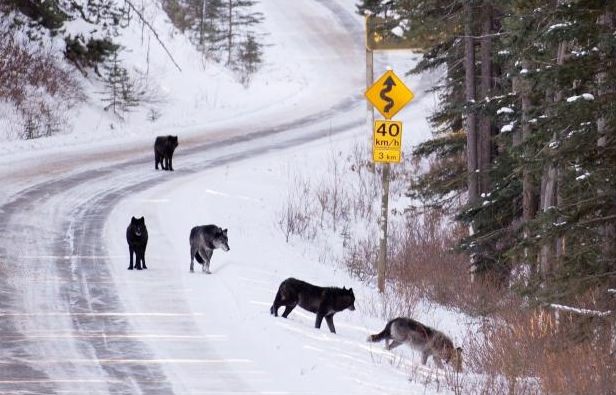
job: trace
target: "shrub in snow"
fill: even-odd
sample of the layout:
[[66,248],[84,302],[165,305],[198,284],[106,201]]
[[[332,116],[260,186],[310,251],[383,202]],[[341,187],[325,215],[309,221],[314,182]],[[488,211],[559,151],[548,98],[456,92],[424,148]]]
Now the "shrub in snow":
[[77,103],[85,99],[80,83],[73,75],[71,71],[62,61],[61,56],[54,52],[52,48],[40,46],[33,46],[17,31],[4,24],[0,26],[0,33],[3,37],[0,43],[0,99],[14,105],[18,113],[15,121],[20,127],[19,137],[27,139],[49,136],[61,130],[61,126],[66,123],[70,110],[74,108]]

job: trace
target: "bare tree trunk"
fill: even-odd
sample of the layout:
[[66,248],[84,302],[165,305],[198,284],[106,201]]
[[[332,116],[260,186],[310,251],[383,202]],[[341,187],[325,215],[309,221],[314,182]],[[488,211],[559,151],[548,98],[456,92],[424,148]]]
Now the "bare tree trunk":
[[[616,222],[611,220],[603,226],[602,233],[603,238],[603,259],[607,261],[613,260],[616,253]],[[609,131],[606,127],[606,120],[603,114],[597,119],[597,131],[599,137],[597,143],[598,147],[604,148],[607,144]],[[597,77],[597,82],[601,88],[597,92],[599,97],[603,96],[606,94],[612,94],[616,88],[616,84],[612,83],[606,86],[607,80],[607,72],[600,72]],[[612,32],[616,27],[616,14],[607,10],[599,19],[598,25],[606,25]],[[609,60],[605,59],[614,67],[614,59]],[[599,189],[598,194],[602,195],[606,192]]]
[[200,37],[199,42],[201,51],[203,50],[202,48],[204,41],[204,30],[205,18],[206,4],[206,0],[201,0],[202,2],[201,12],[200,23]]
[[[492,80],[491,40],[492,26],[492,9],[489,3],[482,4],[482,24],[481,51],[481,84],[480,88],[481,94],[481,100],[488,98],[491,90]],[[492,140],[491,136],[492,130],[492,122],[488,113],[484,110],[481,117],[480,125],[479,138],[477,150],[478,154],[478,165],[480,172],[480,177],[479,193],[490,191],[489,171],[491,162]]]
[[[531,175],[528,166],[524,166],[523,175],[523,195],[522,199],[523,211],[523,222],[527,223],[535,217],[535,210],[534,193],[532,185]],[[531,136],[532,132],[529,120],[529,113],[531,104],[530,99],[530,88],[528,82],[522,78],[521,84],[521,99],[522,121],[522,143],[526,145]],[[531,155],[532,151],[530,147],[525,147],[524,151],[525,159],[528,159],[528,156]],[[523,67],[527,67],[528,63],[529,62],[523,61]]]
[[[465,97],[467,106],[474,106],[475,102],[475,46],[472,27],[473,15],[473,9],[470,0],[464,1],[464,30],[465,56],[464,60],[465,74]],[[479,195],[478,180],[477,132],[477,120],[475,110],[469,110],[466,120],[467,148],[468,194],[468,204],[473,203],[477,201]],[[472,254],[470,258],[471,268],[471,281],[473,281],[476,268],[476,257]],[[469,234],[473,236],[474,230],[472,222],[469,228]]]
[[228,66],[231,62],[232,47],[233,27],[233,0],[228,0],[228,30],[227,35],[228,47],[228,51],[227,64]]
[[[542,211],[545,212],[556,206],[556,178],[557,174],[555,167],[551,164],[545,168],[542,178],[542,199],[541,203]],[[553,268],[554,250],[552,243],[548,241],[542,246],[540,258],[541,258],[541,272],[544,278],[547,278],[552,271]]]
[[[473,11],[470,1],[464,2],[464,12],[465,16],[464,27],[465,39],[464,37],[465,49],[465,56],[464,60],[465,72],[465,92],[467,106],[474,105],[475,101],[475,46],[472,29]],[[469,203],[475,202],[478,197],[478,179],[476,171],[478,170],[477,143],[477,123],[476,114],[473,109],[467,115],[466,134],[467,132],[467,157],[468,179],[468,199]]]
[[[531,136],[532,132],[531,125],[529,122],[529,115],[531,103],[530,98],[530,87],[528,81],[521,77],[515,77],[513,81],[513,88],[514,92],[520,95],[521,105],[521,113],[522,123],[521,132],[517,131],[514,132],[512,141],[514,148],[524,144],[523,153],[523,160],[526,160],[532,153],[532,149],[528,144],[528,140]],[[533,186],[531,172],[525,163],[522,167],[522,217],[516,221],[515,225],[522,224],[523,226],[529,222],[535,217],[536,211],[536,204],[534,196],[535,192]],[[523,263],[530,264],[533,274],[536,270],[536,264],[535,259],[530,256],[529,250],[525,247],[523,255]],[[526,69],[530,68],[528,60],[522,60],[522,67]],[[523,235],[524,239],[528,239],[530,234],[528,229],[524,229]]]
[[[528,223],[536,216],[536,205],[534,195],[535,192],[533,186],[531,172],[527,164],[523,165],[522,184],[522,207],[523,213],[522,220],[524,224]],[[522,95],[521,99],[522,121],[522,141],[524,145],[524,160],[526,161],[532,153],[532,149],[528,143],[532,133],[531,126],[529,122],[529,115],[531,103],[530,98],[530,89],[529,84],[522,76],[521,89]],[[524,259],[530,266],[532,271],[536,272],[536,256],[532,257],[528,249],[524,249]],[[524,231],[524,239],[530,238],[530,233],[527,227]],[[523,61],[523,67],[528,67],[528,62]]]
[[[554,164],[548,164],[545,169],[542,178],[542,184],[541,207],[542,211],[545,212],[558,205],[558,172]],[[562,240],[556,240],[556,243],[546,242],[542,247],[540,256],[541,272],[545,280],[553,271],[554,261],[562,251]],[[566,42],[561,42],[558,47],[557,60],[557,64],[563,65],[567,46]],[[554,100],[559,103],[563,98],[563,92],[559,90],[556,93]],[[551,141],[557,141],[558,137],[556,133],[554,133]]]

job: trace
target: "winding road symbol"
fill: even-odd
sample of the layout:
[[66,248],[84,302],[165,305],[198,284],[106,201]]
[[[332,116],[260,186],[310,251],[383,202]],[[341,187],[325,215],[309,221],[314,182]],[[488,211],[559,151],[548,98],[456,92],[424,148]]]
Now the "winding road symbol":
[[384,112],[389,113],[394,104],[394,100],[386,95],[386,94],[392,90],[393,86],[397,86],[396,85],[394,81],[390,75],[383,84],[384,88],[380,91],[380,98],[387,102],[388,103],[384,108]]
[[366,97],[386,119],[390,119],[402,108],[413,99],[414,95],[412,91],[396,76],[392,70],[389,70],[374,83],[365,93]]

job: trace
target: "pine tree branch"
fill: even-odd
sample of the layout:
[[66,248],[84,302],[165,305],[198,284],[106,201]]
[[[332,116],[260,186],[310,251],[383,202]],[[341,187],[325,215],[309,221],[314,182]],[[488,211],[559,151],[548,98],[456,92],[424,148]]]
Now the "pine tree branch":
[[128,5],[133,9],[141,20],[152,32],[157,40],[166,52],[171,60],[181,73],[182,70],[173,57],[170,52],[164,44],[153,27],[151,25],[143,16],[139,11],[132,3],[130,0],[125,0]]

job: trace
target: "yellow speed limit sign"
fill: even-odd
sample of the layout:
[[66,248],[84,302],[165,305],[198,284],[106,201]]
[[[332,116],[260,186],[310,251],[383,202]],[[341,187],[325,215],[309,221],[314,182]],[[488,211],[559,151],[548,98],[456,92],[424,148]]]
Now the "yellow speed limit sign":
[[399,163],[401,159],[402,137],[402,121],[379,120],[374,121],[373,150],[373,161],[378,162]]

